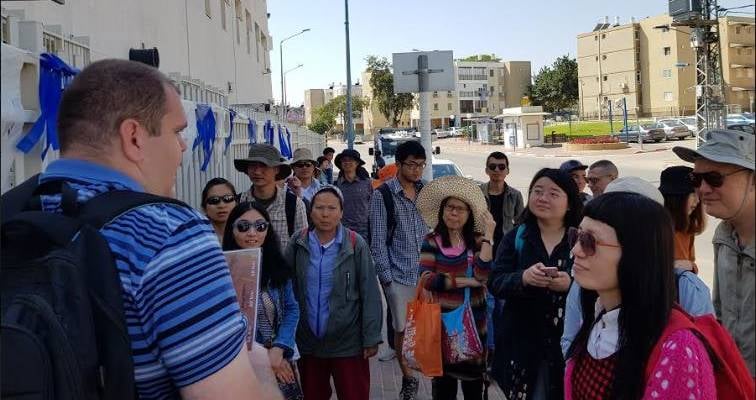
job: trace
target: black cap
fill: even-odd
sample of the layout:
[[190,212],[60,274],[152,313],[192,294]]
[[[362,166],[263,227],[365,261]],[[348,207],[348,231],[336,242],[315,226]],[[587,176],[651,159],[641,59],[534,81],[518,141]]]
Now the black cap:
[[659,191],[665,195],[686,195],[694,192],[695,190],[690,180],[689,175],[693,170],[692,168],[685,166],[675,166],[667,168],[661,172]]
[[588,166],[583,164],[578,160],[568,160],[561,164],[560,168],[559,168],[561,172],[568,173],[568,174],[576,170],[584,170],[588,168]]

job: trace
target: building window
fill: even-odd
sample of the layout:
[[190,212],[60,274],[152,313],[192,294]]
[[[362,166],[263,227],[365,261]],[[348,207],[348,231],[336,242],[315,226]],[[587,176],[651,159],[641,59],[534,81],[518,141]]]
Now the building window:
[[594,36],[594,40],[597,41],[598,40],[598,36],[596,36],[598,35]]
[[447,97],[453,97],[452,91],[447,91]]
[[603,76],[603,81],[607,81],[608,80],[608,76],[606,75]]
[[753,53],[753,49],[749,48],[744,49],[745,55],[752,55]]
[[607,56],[606,55],[602,55],[602,60],[606,60],[607,58]]
[[661,31],[664,33],[669,32],[669,30],[670,30],[668,26],[665,26],[661,28]]
[[670,69],[664,69],[662,72],[663,77],[666,78],[671,78],[672,76],[672,70]]
[[438,111],[439,110],[438,103],[434,103],[434,108],[433,106],[434,111]]
[[210,0],[205,0],[205,13],[208,18],[211,18],[211,11]]
[[494,77],[494,70],[492,69],[490,70],[489,71],[489,77]]
[[641,80],[641,73],[642,72],[638,71],[636,73],[636,82],[640,84]]
[[436,91],[433,92],[433,97],[436,98],[438,97],[438,92]]
[[223,30],[225,31],[227,30],[226,11],[226,0],[220,0],[220,9],[221,25]]
[[739,35],[741,32],[741,28],[740,26],[736,26],[735,29],[735,33]]
[[664,101],[670,102],[673,101],[673,93],[671,92],[664,92]]
[[595,57],[595,61],[598,61],[598,58],[600,57],[596,56]]
[[667,56],[671,55],[671,47],[664,47],[663,49],[663,53],[666,57]]
[[601,37],[602,39],[606,39],[606,34],[602,34]]
[[639,38],[639,32],[640,31],[636,30],[634,32],[634,37],[637,41]]
[[452,103],[448,103],[447,105],[447,109],[448,111],[452,111]]

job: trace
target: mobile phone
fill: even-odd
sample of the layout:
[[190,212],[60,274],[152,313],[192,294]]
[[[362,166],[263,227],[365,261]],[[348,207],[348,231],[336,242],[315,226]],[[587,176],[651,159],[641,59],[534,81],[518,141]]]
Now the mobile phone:
[[548,275],[547,276],[554,278],[558,277],[558,272],[559,272],[557,267],[545,267],[541,268],[541,270]]

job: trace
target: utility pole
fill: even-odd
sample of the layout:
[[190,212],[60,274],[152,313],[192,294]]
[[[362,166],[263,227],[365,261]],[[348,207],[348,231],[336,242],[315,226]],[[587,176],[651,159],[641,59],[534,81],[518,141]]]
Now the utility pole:
[[283,55],[283,43],[288,40],[305,33],[311,30],[308,28],[300,31],[283,39],[279,42],[280,70],[281,78],[281,102],[279,110],[279,118],[283,120],[285,113],[285,97],[284,78]]
[[349,26],[349,21],[348,0],[345,0],[345,23],[346,45],[346,71],[347,77],[346,106],[345,134],[347,138],[347,143],[348,149],[353,149],[355,141],[352,117],[352,96],[351,91],[352,87],[351,80],[350,49]]

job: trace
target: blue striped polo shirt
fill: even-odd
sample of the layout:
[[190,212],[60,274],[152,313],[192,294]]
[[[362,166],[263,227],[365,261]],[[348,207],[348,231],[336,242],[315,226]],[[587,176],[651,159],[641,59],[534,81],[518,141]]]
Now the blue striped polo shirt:
[[[140,399],[170,399],[178,397],[178,389],[199,381],[218,371],[234,359],[242,347],[246,330],[246,321],[240,311],[226,262],[213,230],[208,221],[195,210],[172,204],[150,204],[133,209],[119,216],[102,228],[101,233],[107,241],[116,263],[123,289],[124,311],[131,342],[137,391]],[[63,178],[78,192],[78,201],[82,203],[103,192],[114,190],[144,191],[141,185],[128,176],[104,166],[80,160],[63,159],[52,162],[40,178],[40,182]],[[60,195],[42,197],[44,211],[60,212]]]

